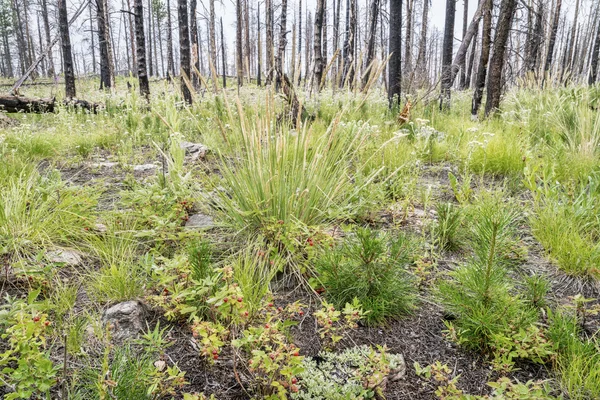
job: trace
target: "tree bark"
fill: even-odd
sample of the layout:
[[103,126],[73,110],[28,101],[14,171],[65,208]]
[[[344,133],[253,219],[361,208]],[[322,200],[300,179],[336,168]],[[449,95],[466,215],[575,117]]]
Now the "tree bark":
[[181,88],[184,99],[187,104],[192,104],[193,101],[191,92],[185,81],[185,78],[189,79],[191,76],[190,44],[188,18],[187,0],[178,0],[178,18],[179,34],[180,56],[180,62]]
[[296,83],[299,85],[301,81],[302,77],[302,0],[299,0],[299,6],[298,13],[299,11],[298,30],[298,46],[297,50],[299,59],[298,62],[298,81],[294,83]]
[[260,2],[257,5],[257,53],[258,51],[257,58],[257,86],[261,87],[262,83],[262,75],[261,77],[262,71],[261,69],[262,65],[262,47],[261,36],[260,13]]
[[544,8],[544,2],[540,1],[539,9],[535,13],[535,22],[530,39],[526,45],[525,60],[525,65],[526,71],[531,72],[538,71],[542,36]]
[[172,30],[172,26],[171,9],[170,0],[167,0],[167,78],[171,79],[174,74],[174,58]]
[[[47,0],[42,0],[42,14],[46,39],[46,45],[48,49],[51,47],[51,40],[50,27],[48,15]],[[51,52],[48,56],[48,77],[54,77],[55,73],[54,61]],[[10,74],[12,77],[12,66],[11,68]]]
[[190,76],[192,84],[195,90],[199,90],[200,86],[200,80],[197,72],[200,68],[199,59],[198,27],[196,18],[197,0],[190,0],[190,26],[191,48],[191,64],[195,66],[195,69],[191,71],[191,76]]
[[421,32],[419,42],[419,47],[417,59],[416,64],[416,69],[418,74],[421,81],[425,81],[428,80],[428,77],[425,58],[426,54],[428,26],[428,15],[430,3],[431,0],[423,0],[423,6],[422,19]]
[[347,9],[346,40],[344,46],[344,70],[341,85],[343,86],[347,80],[352,88],[353,85],[355,71],[354,64],[355,60],[356,44],[355,42],[356,38],[357,23],[356,10],[356,0],[347,0]]
[[441,110],[450,108],[451,91],[452,81],[452,60],[453,52],[454,30],[456,6],[456,0],[446,0],[446,9],[445,22],[444,37],[442,53],[442,71],[441,84],[440,107]]
[[150,93],[146,62],[146,56],[143,14],[143,0],[134,0],[134,12],[136,44],[137,72],[139,84],[140,94],[149,102]]
[[276,88],[279,89],[283,83],[282,77],[284,73],[284,60],[285,50],[287,43],[286,35],[287,23],[287,8],[288,0],[282,0],[281,4],[281,8],[280,27],[278,49],[276,59],[275,66],[277,74],[276,75]]
[[[226,88],[226,62],[225,47],[224,42],[223,25],[223,21],[221,16],[220,20],[221,36],[221,54],[222,62],[223,78],[222,76],[223,84],[223,88]],[[216,69],[216,65],[214,68]]]
[[[56,111],[56,100],[53,98],[28,98],[19,96],[5,95],[0,95],[0,110],[9,113],[25,112],[26,113],[51,113]],[[92,112],[96,112],[99,105],[84,100],[68,99],[63,102],[64,105],[85,109]]]
[[590,74],[588,80],[589,85],[592,85],[596,83],[598,78],[598,67],[600,56],[600,21],[597,27],[593,49],[591,59],[591,63]]
[[572,71],[573,61],[573,53],[576,46],[576,32],[577,32],[579,12],[580,0],[576,0],[574,19],[570,39],[570,43],[568,56],[567,63],[567,68]]
[[251,57],[250,34],[250,19],[249,4],[248,0],[244,0],[244,52],[245,68],[247,80],[250,81],[250,73]]
[[322,56],[322,34],[323,24],[324,4],[325,0],[317,0],[315,14],[313,52],[314,50],[314,84],[316,92],[320,92],[324,65],[323,67],[324,62]]
[[544,73],[547,74],[551,67],[553,59],[554,51],[555,44],[559,26],[560,16],[561,10],[562,0],[557,0],[552,26],[551,28],[549,41],[548,50],[544,67]]
[[59,18],[58,20],[61,40],[62,44],[63,68],[65,80],[65,95],[67,99],[75,98],[76,96],[75,78],[72,54],[70,39],[66,0],[58,0],[58,12]]
[[413,13],[414,7],[414,0],[406,0],[406,39],[404,61],[404,72],[407,76],[411,76],[412,68],[411,62],[412,60],[412,52],[413,30],[414,17]]
[[96,0],[96,5],[98,29],[98,35],[100,54],[100,65],[101,69],[100,80],[100,89],[107,88],[112,88],[114,85],[114,69],[112,63],[112,54],[110,43],[110,36],[107,18],[108,20],[107,4],[106,0]]
[[[134,21],[135,17],[131,14],[135,14],[135,4],[133,13],[128,13],[129,28],[129,34],[130,46],[132,54],[132,63],[134,67],[132,73],[135,77],[137,74],[138,63],[137,56],[137,52],[136,41],[137,41],[135,29],[136,24]],[[127,0],[128,11],[131,11],[132,7],[131,4],[131,0]],[[168,36],[170,33],[170,24],[169,29]],[[167,0],[167,4],[169,4],[169,0]]]
[[363,87],[369,82],[371,76],[372,70],[372,63],[375,57],[375,42],[377,31],[377,26],[379,18],[380,4],[380,0],[372,0],[371,5],[371,9],[369,15],[370,20],[369,23],[369,33],[367,45],[367,52],[366,65],[368,69],[363,78]]
[[242,51],[243,47],[243,37],[242,33],[243,29],[243,20],[242,5],[241,0],[236,0],[236,64],[237,82],[238,88],[243,85],[243,55]]
[[490,68],[488,82],[488,88],[485,112],[486,116],[495,113],[499,108],[502,89],[502,75],[505,63],[505,56],[508,39],[517,4],[517,0],[502,0],[494,42],[494,49],[490,63]]
[[491,43],[492,20],[493,0],[483,0],[484,4],[483,15],[482,40],[482,46],[476,79],[472,104],[472,108],[471,112],[473,119],[477,116],[481,103],[487,75],[487,70],[489,59]]
[[265,43],[266,51],[266,84],[270,84],[272,80],[273,72],[274,45],[273,37],[273,9],[272,0],[265,0],[266,14],[266,45]]
[[[210,59],[212,64],[212,68],[216,70],[218,66],[217,59],[216,37],[215,20],[215,11],[214,0],[209,1],[210,6],[209,25],[209,33],[210,39],[209,37],[210,47]],[[215,89],[216,87],[216,81],[215,83]]]
[[[399,106],[400,101],[402,77],[402,69],[401,65],[402,59],[402,28],[401,23],[390,23],[389,32],[389,52],[391,55],[389,61],[389,73],[388,100],[390,108]],[[402,0],[390,0],[390,21],[402,21]]]
[[[464,4],[463,12],[463,25],[462,38],[464,44],[466,36],[467,35],[468,19],[469,0],[463,0]],[[459,85],[461,90],[465,90],[467,85],[467,70],[466,57],[462,61],[460,65],[461,72]],[[476,27],[478,27],[478,20]]]

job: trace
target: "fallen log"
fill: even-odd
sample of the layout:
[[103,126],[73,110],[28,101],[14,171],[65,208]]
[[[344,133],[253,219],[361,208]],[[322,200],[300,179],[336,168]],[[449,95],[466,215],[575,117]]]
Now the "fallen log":
[[[5,95],[0,97],[0,110],[9,113],[25,112],[26,113],[52,113],[56,111],[56,100],[53,98],[28,98],[19,96]],[[63,104],[68,107],[72,107],[87,110],[91,112],[96,113],[99,107],[99,104],[77,99],[71,99],[69,100],[64,100]]]

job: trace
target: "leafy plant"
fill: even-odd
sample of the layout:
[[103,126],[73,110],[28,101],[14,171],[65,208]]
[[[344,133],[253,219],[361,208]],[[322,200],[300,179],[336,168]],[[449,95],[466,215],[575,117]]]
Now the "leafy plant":
[[323,302],[322,308],[313,314],[319,327],[318,331],[321,338],[325,341],[324,345],[325,349],[330,350],[342,339],[344,334],[348,331],[358,327],[357,322],[364,318],[364,313],[357,298],[351,303],[347,303],[341,312],[337,310],[330,303]]
[[443,203],[437,205],[436,209],[438,217],[438,221],[434,228],[434,235],[440,248],[446,250],[453,250],[459,247],[458,241],[457,232],[462,220],[462,216],[459,208],[451,203]]

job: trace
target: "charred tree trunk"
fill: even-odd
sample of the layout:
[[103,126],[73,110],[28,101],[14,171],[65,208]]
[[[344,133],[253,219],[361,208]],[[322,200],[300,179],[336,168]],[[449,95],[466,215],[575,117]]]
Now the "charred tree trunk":
[[148,27],[146,45],[148,50],[147,57],[147,62],[149,70],[149,77],[154,75],[153,57],[152,34],[152,13],[153,13],[152,9],[151,0],[148,0],[147,4],[148,14]]
[[370,19],[369,26],[369,33],[367,45],[367,53],[366,64],[368,69],[363,78],[363,86],[369,82],[371,76],[372,70],[372,63],[375,57],[375,43],[377,31],[377,26],[379,18],[380,4],[380,0],[372,0],[371,5],[371,9],[369,15]]
[[597,27],[593,49],[591,59],[591,64],[590,73],[588,81],[589,85],[592,85],[596,83],[598,78],[598,67],[600,55],[600,21]]
[[446,8],[445,25],[443,46],[442,53],[442,71],[441,84],[440,109],[448,109],[450,106],[452,79],[452,62],[453,52],[454,30],[456,6],[456,0],[446,0]]
[[472,108],[471,113],[473,118],[477,117],[483,96],[487,74],[487,70],[489,59],[491,43],[492,20],[493,0],[484,0],[483,16],[482,39],[482,46],[476,79],[472,104]]
[[502,89],[502,77],[505,61],[506,49],[511,27],[517,4],[517,0],[503,0],[501,4],[500,13],[498,19],[496,32],[494,40],[494,49],[490,64],[486,105],[485,112],[486,116],[495,113],[499,108]]
[[72,54],[70,39],[66,0],[58,0],[58,14],[59,18],[58,20],[62,46],[63,69],[65,81],[65,95],[67,99],[75,98],[76,96],[75,78]]
[[200,86],[200,80],[197,72],[195,72],[200,70],[199,55],[198,30],[197,20],[196,18],[197,0],[190,0],[190,27],[191,49],[191,64],[195,66],[195,69],[191,71],[191,78],[192,84],[195,90],[199,90]]
[[246,76],[249,82],[251,73],[250,68],[252,60],[251,59],[250,33],[250,19],[249,2],[248,0],[244,0],[244,55]]
[[242,5],[241,0],[236,0],[236,64],[237,82],[238,88],[243,85],[243,55],[242,51],[243,45],[243,40],[242,29],[243,31],[242,20],[243,17],[242,12]]
[[404,60],[404,72],[406,76],[411,76],[412,70],[412,42],[413,38],[414,10],[414,0],[406,0],[406,38]]
[[170,79],[174,76],[174,62],[172,28],[171,8],[170,4],[170,0],[167,0],[167,78]]
[[109,30],[107,20],[108,17],[106,0],[96,0],[98,31],[98,35],[100,54],[100,89],[111,88],[114,86],[114,69],[112,65],[111,47],[110,45]]
[[[137,75],[137,67],[138,65],[137,58],[136,35],[134,31],[135,30],[134,23],[135,25],[134,19],[135,19],[134,15],[131,15],[136,13],[135,9],[133,13],[128,13],[129,28],[129,34],[130,46],[132,54],[132,59],[133,69],[132,73],[134,76]],[[131,5],[131,1],[127,0],[128,9],[130,12],[132,8]],[[168,1],[170,0],[167,0],[167,4],[169,4]],[[169,31],[168,35],[171,32]]]
[[184,99],[187,104],[192,104],[193,101],[191,92],[185,80],[189,79],[191,75],[190,39],[189,34],[187,0],[178,0],[178,16],[179,34],[180,56],[180,62],[181,88]]
[[262,47],[261,36],[260,13],[260,3],[258,3],[257,6],[257,63],[257,87],[262,85],[261,77],[262,72],[261,68],[262,60]]
[[135,27],[136,45],[137,71],[140,93],[148,102],[150,95],[149,82],[147,73],[144,29],[143,10],[143,0],[134,0],[134,11]]
[[324,65],[323,67],[324,62],[322,56],[322,34],[323,24],[324,4],[325,0],[317,0],[317,4],[315,12],[314,35],[314,83],[316,91],[320,93],[321,86],[321,82],[323,73]]
[[540,1],[539,9],[535,13],[535,22],[530,39],[526,45],[525,64],[526,71],[531,72],[538,71],[540,50],[541,46],[544,9],[544,2]]
[[572,71],[573,61],[573,53],[576,46],[576,35],[578,24],[579,8],[580,4],[580,0],[576,0],[574,19],[570,39],[570,43],[568,56],[567,63],[567,68]]
[[344,70],[341,85],[343,86],[347,80],[351,88],[353,85],[355,70],[354,65],[355,61],[356,43],[356,27],[357,23],[356,10],[356,0],[347,0],[347,8],[346,41],[344,45]]
[[548,49],[546,60],[545,59],[544,72],[545,74],[549,73],[552,64],[557,35],[559,26],[560,16],[561,10],[562,0],[557,0],[553,21],[550,33]]
[[280,88],[283,83],[282,77],[284,73],[284,60],[285,50],[287,43],[286,35],[287,23],[287,8],[288,0],[282,0],[281,5],[280,30],[278,49],[276,59],[275,66],[277,74],[276,75],[276,88]]
[[[402,70],[401,66],[402,58],[402,28],[400,23],[390,23],[389,32],[389,52],[391,55],[389,61],[389,72],[388,99],[390,108],[399,106],[400,101],[402,77]],[[402,0],[390,0],[390,21],[402,21]]]
[[[92,58],[92,71],[95,75],[96,73],[96,63],[95,48],[94,29],[93,25],[92,8],[92,2],[88,3],[89,16],[90,30],[89,29],[91,42],[90,50]],[[101,90],[102,88],[102,79],[101,81]]]
[[299,11],[298,30],[298,46],[297,50],[299,59],[298,62],[298,79],[295,83],[299,85],[301,81],[302,77],[302,0],[299,0],[299,8],[298,13]]

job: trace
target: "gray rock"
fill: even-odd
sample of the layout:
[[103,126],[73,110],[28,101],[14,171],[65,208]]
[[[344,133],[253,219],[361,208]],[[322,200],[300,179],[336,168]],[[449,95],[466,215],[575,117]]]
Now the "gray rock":
[[134,172],[145,172],[152,171],[158,168],[158,166],[154,164],[143,164],[141,165],[135,165],[133,168]]
[[208,229],[214,227],[214,221],[212,217],[206,214],[198,213],[199,214],[194,214],[190,216],[185,226],[189,228]]
[[143,303],[136,301],[126,301],[114,305],[104,312],[102,319],[104,326],[109,326],[111,330],[112,338],[117,341],[122,341],[136,336],[144,329],[145,323],[146,308]]
[[119,165],[118,164],[117,162],[108,162],[104,161],[102,162],[92,163],[88,165],[93,168],[113,168]]
[[46,256],[49,261],[53,263],[58,263],[74,267],[78,266],[82,264],[82,259],[81,254],[74,250],[62,249],[57,249],[59,250],[54,250],[47,253]]
[[192,162],[196,161],[200,158],[204,159],[206,155],[209,151],[209,148],[203,144],[184,141],[180,142],[180,147],[185,150],[185,154]]

